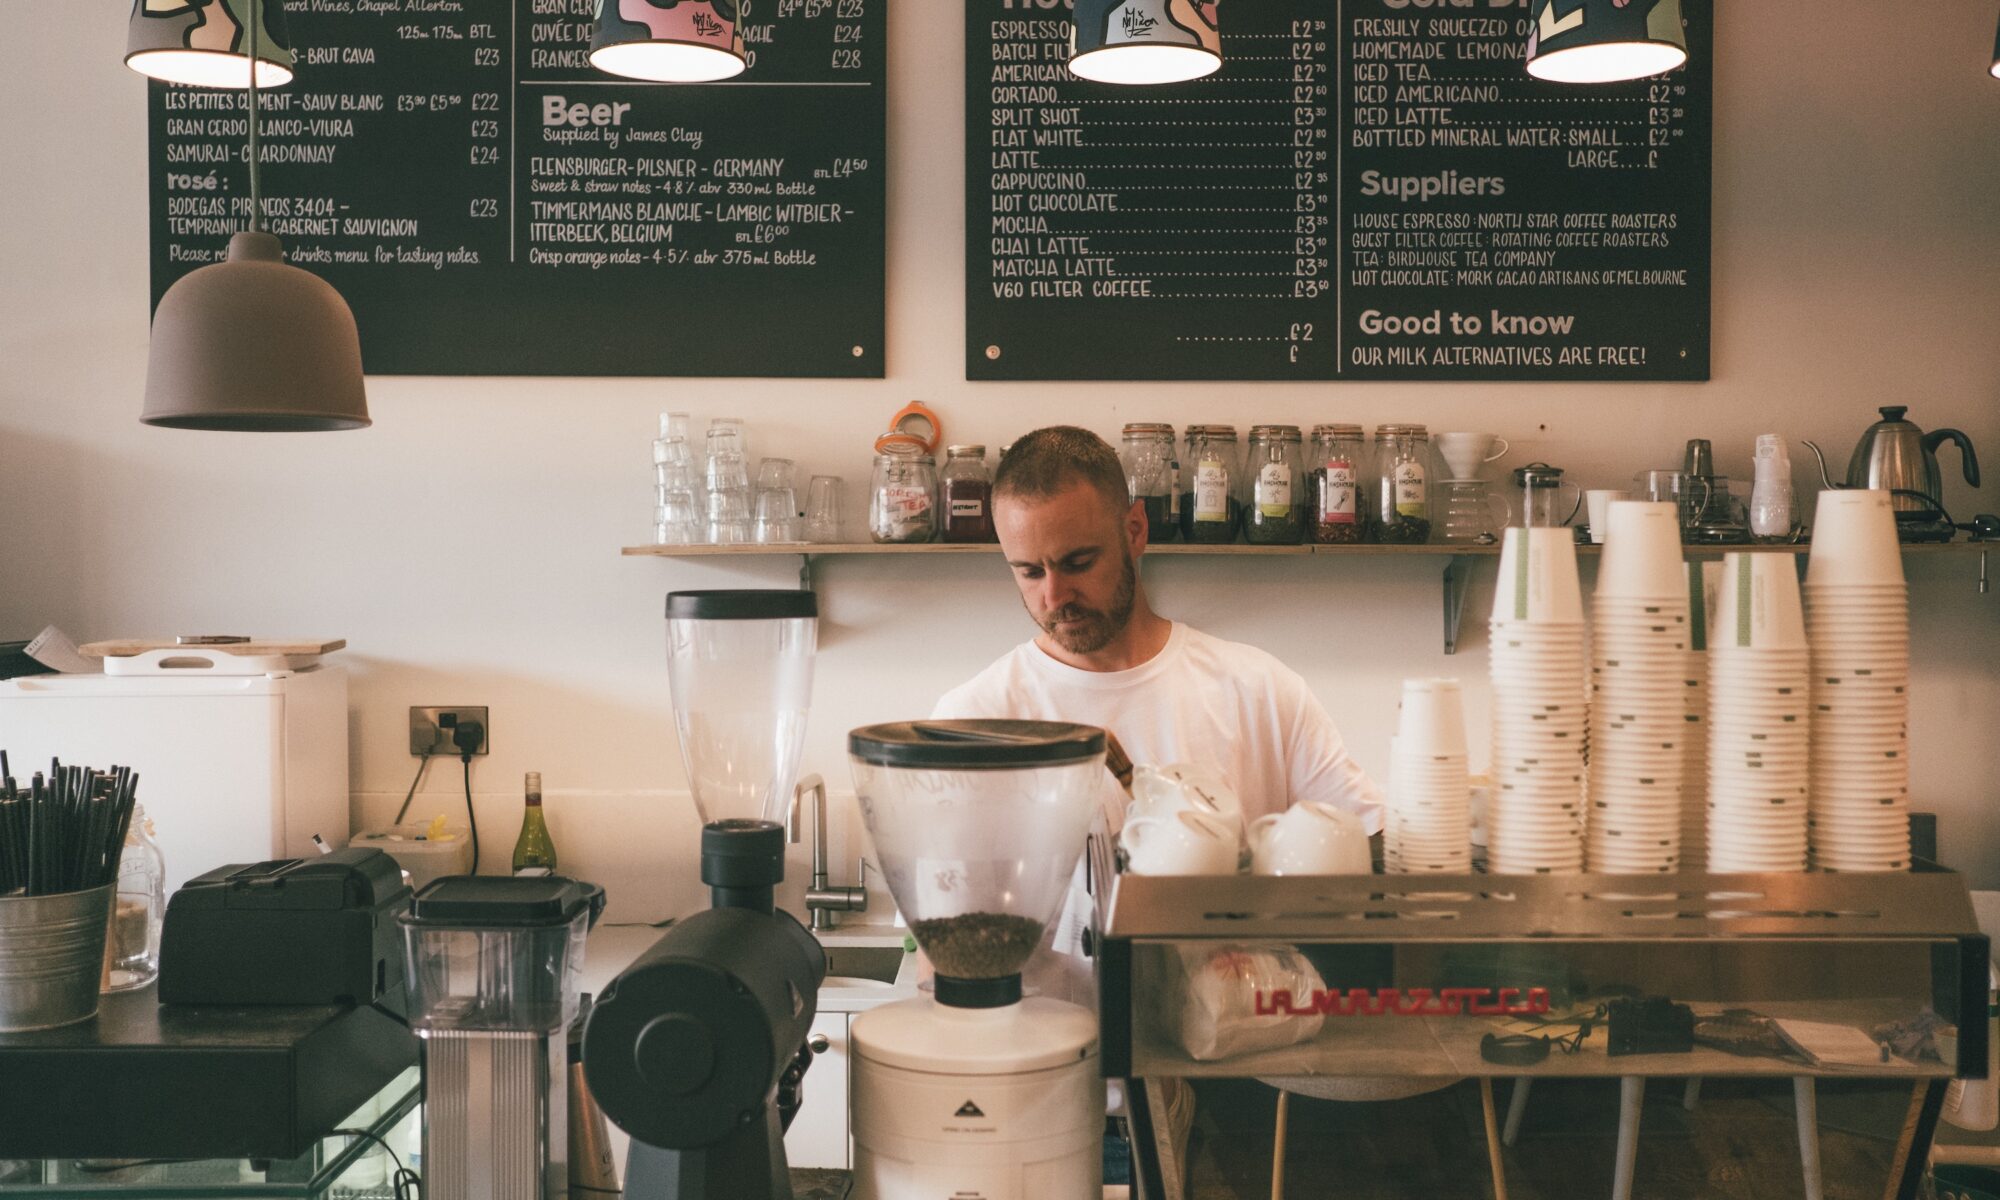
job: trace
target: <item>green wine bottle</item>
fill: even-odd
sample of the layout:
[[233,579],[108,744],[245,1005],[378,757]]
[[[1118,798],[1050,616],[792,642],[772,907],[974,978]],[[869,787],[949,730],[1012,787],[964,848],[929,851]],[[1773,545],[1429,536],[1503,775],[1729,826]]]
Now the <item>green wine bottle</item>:
[[512,873],[516,876],[545,876],[553,874],[557,867],[557,854],[543,814],[541,779],[539,772],[527,772],[525,781],[526,803],[524,818],[512,857]]

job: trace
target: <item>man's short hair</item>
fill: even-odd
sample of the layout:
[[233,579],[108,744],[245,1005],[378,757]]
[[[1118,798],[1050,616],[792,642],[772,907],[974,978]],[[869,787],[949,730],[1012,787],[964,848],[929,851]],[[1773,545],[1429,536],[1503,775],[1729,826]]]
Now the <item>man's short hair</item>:
[[1096,488],[1116,511],[1123,512],[1131,503],[1126,477],[1117,455],[1108,443],[1091,431],[1073,426],[1054,426],[1038,429],[1013,442],[999,462],[993,485],[996,498],[1003,495],[1029,499],[1046,499],[1082,482]]

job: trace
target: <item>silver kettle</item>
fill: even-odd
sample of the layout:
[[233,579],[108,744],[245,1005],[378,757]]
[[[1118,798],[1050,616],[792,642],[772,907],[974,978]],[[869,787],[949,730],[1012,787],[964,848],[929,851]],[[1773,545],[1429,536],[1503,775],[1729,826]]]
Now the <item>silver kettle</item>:
[[1866,430],[1852,453],[1844,484],[1831,480],[1821,448],[1810,440],[1803,443],[1814,451],[1826,487],[1889,490],[1898,521],[1939,521],[1944,515],[1942,472],[1935,449],[1945,442],[1954,442],[1961,451],[1964,476],[1969,486],[1980,487],[1980,476],[1974,449],[1967,435],[1957,429],[1938,429],[1927,434],[1905,418],[1906,406],[1885,406],[1878,410],[1882,418]]

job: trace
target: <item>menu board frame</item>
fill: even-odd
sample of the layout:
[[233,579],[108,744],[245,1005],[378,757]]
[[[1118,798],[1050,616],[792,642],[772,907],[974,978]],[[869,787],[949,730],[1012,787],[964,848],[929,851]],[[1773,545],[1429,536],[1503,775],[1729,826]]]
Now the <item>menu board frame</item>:
[[1532,23],[1525,0],[1228,0],[1221,7],[1225,67],[1212,78],[1174,86],[1123,87],[1078,81],[1062,67],[1069,15],[1061,0],[967,0],[966,369],[968,380],[1705,381],[1710,377],[1714,0],[1682,0],[1690,61],[1655,79],[1604,85],[1556,85],[1528,77],[1523,59]]

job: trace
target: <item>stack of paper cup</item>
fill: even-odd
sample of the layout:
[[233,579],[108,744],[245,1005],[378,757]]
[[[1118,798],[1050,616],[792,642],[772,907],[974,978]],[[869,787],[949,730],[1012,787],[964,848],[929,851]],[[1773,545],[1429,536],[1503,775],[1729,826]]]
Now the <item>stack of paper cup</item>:
[[1494,712],[1492,791],[1488,816],[1488,865],[1496,873],[1579,873],[1584,865],[1585,758],[1588,728],[1586,639],[1574,541],[1569,528],[1508,528],[1503,545],[1491,627],[1491,671]]
[[1588,869],[1602,873],[1663,873],[1677,870],[1680,862],[1687,703],[1687,667],[1691,644],[1687,573],[1682,559],[1679,521],[1672,503],[1616,501],[1609,505],[1606,540],[1594,601],[1593,655],[1591,669],[1589,807],[1585,829]]
[[1708,762],[1708,625],[1723,568],[1720,561],[1686,562],[1685,566],[1690,617],[1690,646],[1685,673],[1687,691],[1684,718],[1688,728],[1683,739],[1682,830],[1682,863],[1706,863],[1706,815]]
[[1805,586],[1812,668],[1811,849],[1816,867],[1848,871],[1907,870],[1911,860],[1908,831],[1909,773],[1907,728],[1909,669],[1908,598],[1889,492],[1878,490],[1826,490],[1819,496]]
[[1809,733],[1811,708],[1809,658],[1796,565],[1791,554],[1738,552],[1726,555],[1710,625],[1708,861],[1713,872],[1801,871],[1806,867]]
[[1398,732],[1392,747],[1392,790],[1386,820],[1384,850],[1386,870],[1393,872],[1429,873],[1434,872],[1466,873],[1470,871],[1470,792],[1467,743],[1461,683],[1455,679],[1413,679],[1404,681]]

